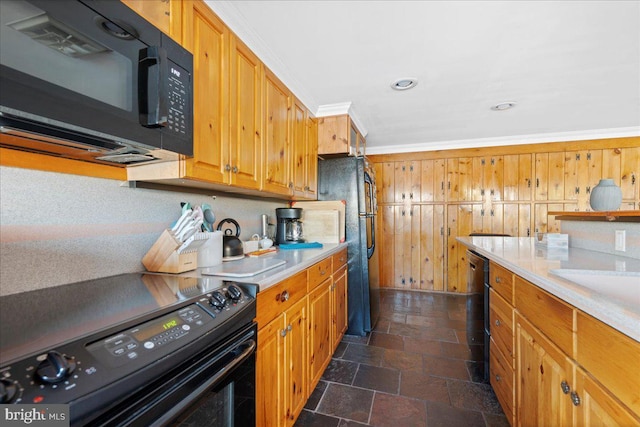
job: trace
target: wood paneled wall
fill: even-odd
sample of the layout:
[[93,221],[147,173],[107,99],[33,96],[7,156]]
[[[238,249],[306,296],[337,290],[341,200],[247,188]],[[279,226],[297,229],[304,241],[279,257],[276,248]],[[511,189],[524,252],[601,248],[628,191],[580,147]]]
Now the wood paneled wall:
[[476,233],[497,233],[523,237],[532,236],[537,232],[559,232],[559,222],[546,213],[553,211],[590,211],[589,198],[591,189],[603,178],[612,178],[623,191],[622,211],[640,209],[640,137],[608,139],[422,152],[369,156],[376,173],[379,218],[377,233],[382,255],[380,265],[380,283],[382,287],[468,293],[466,249],[457,243],[456,237]]

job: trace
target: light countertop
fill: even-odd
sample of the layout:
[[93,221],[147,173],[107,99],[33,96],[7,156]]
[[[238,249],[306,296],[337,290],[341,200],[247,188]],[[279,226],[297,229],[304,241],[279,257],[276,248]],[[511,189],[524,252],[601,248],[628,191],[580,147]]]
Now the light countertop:
[[246,276],[240,277],[203,275],[202,273],[205,268],[199,268],[193,271],[181,274],[181,276],[190,277],[206,277],[213,281],[220,280],[231,280],[242,282],[253,283],[258,285],[261,292],[273,285],[293,275],[334,254],[347,247],[347,243],[333,244],[328,244],[324,243],[322,248],[312,248],[293,250],[287,250],[279,249],[274,253],[255,258],[250,257],[246,257],[240,260],[224,262],[224,264],[233,264],[234,269],[242,270],[243,264],[249,268],[255,265],[255,261],[263,259],[284,260],[285,264],[252,276]]
[[634,339],[640,342],[640,260],[576,248],[548,248],[536,244],[534,238],[516,237],[458,237],[457,240],[472,250],[499,264],[551,294],[598,319]]

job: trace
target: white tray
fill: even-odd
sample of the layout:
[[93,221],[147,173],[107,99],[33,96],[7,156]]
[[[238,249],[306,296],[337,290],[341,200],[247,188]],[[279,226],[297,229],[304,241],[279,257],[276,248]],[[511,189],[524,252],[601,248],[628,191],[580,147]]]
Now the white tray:
[[201,274],[206,275],[236,277],[246,277],[253,276],[268,270],[284,265],[287,261],[273,258],[256,258],[246,257],[240,260],[227,262],[220,265],[202,269]]

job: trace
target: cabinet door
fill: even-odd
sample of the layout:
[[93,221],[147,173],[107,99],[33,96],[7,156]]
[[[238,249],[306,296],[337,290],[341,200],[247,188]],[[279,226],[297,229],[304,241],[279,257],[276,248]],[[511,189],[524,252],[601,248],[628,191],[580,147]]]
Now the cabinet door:
[[347,266],[345,265],[333,275],[333,288],[332,331],[332,353],[336,349],[348,327],[347,308]]
[[285,85],[269,70],[265,67],[264,91],[265,113],[264,153],[263,151],[264,175],[263,190],[280,194],[291,194],[290,161],[290,137],[289,133],[291,116],[291,96]]
[[419,241],[418,254],[418,259],[420,267],[419,276],[419,289],[425,290],[444,291],[444,264],[445,254],[444,231],[444,205],[439,204],[437,205],[424,205],[416,207],[415,216],[419,211],[420,219],[420,230],[417,232]]
[[575,390],[573,391],[578,399],[574,404],[577,404],[577,414],[575,426],[595,426],[622,427],[640,425],[640,418],[634,415],[615,398],[609,392],[604,389],[580,368],[576,368]]
[[[262,85],[263,65],[256,55],[243,43],[236,37],[232,35],[230,54],[230,92],[229,107],[230,121],[229,158],[225,160],[225,169],[230,175],[231,185],[258,190],[260,183],[262,160]],[[219,145],[224,145],[225,141],[219,141]]]
[[634,200],[638,202],[640,198],[640,184],[638,181],[640,178],[640,147],[631,147],[621,149],[621,162],[620,185],[623,195],[623,200]]
[[516,370],[517,386],[517,418],[519,426],[565,426],[572,425],[573,407],[570,396],[562,390],[570,390],[574,387],[572,383],[573,373],[571,360],[534,327],[521,317],[516,315],[517,366]]
[[436,160],[423,160],[420,165],[421,169],[420,178],[421,179],[419,200],[423,202],[439,202],[444,201],[445,193],[445,175],[446,161],[441,159]]
[[309,330],[309,363],[310,371],[309,375],[310,381],[310,388],[309,392],[311,392],[319,380],[324,370],[328,364],[333,350],[331,339],[331,299],[332,295],[331,291],[332,283],[331,279],[327,279],[309,294],[309,319],[310,323]]
[[540,153],[536,154],[535,163],[535,200],[563,200],[565,196],[564,168],[565,166],[565,153],[561,152],[554,152],[550,153]]
[[173,38],[176,42],[181,42],[181,35],[180,31],[181,27],[181,10],[182,0],[120,0],[156,27]]
[[294,196],[305,197],[306,175],[307,146],[306,117],[306,109],[302,103],[297,99],[293,97],[292,120],[291,136],[292,158],[292,190]]
[[318,158],[318,124],[317,119],[309,116],[307,118],[307,132],[306,169],[306,175],[305,198],[314,200],[317,199],[317,180]]
[[393,253],[394,259],[394,286],[400,288],[419,288],[420,255],[419,251],[420,247],[420,206],[401,205],[399,206],[394,206],[394,249]]
[[230,34],[226,26],[218,19],[204,2],[188,2],[185,11],[185,46],[192,51],[194,67],[194,157],[186,161],[185,176],[215,182],[228,183],[225,171],[226,160],[228,156],[228,124],[225,103],[229,100],[228,89],[229,85],[228,76],[229,40]]
[[258,346],[256,352],[256,425],[268,427],[277,427],[284,426],[284,418],[285,386],[286,380],[284,334],[285,326],[285,316],[282,314],[258,331]]
[[381,163],[376,163],[376,185],[378,193],[378,200],[380,204],[394,203],[395,199],[395,162],[383,162]]
[[376,236],[379,248],[384,248],[384,256],[379,258],[380,278],[380,287],[395,287],[395,247],[396,241],[395,218],[395,213],[396,207],[392,205],[379,205],[378,213],[378,226],[380,231]]
[[287,390],[285,393],[287,397],[287,406],[285,410],[286,425],[291,426],[302,410],[309,394],[308,379],[307,330],[307,299],[304,298],[287,310],[285,315],[287,332],[285,338],[286,357],[285,368],[287,372],[288,376],[285,387]]
[[526,201],[531,200],[532,180],[532,154],[516,154],[514,155],[505,155],[503,158],[503,164],[504,170],[502,187],[503,197],[503,201]]

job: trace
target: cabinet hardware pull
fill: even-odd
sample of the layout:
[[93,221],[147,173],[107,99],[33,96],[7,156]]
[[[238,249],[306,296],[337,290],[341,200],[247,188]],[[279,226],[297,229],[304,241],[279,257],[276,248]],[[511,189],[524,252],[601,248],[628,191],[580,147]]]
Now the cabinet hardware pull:
[[481,196],[484,196],[485,192],[484,188],[483,190],[482,188],[480,192]]
[[441,190],[444,190],[444,181],[441,181]]
[[500,326],[501,324],[500,320],[498,319],[496,319],[495,324],[496,326]]
[[580,156],[579,152],[577,155],[576,153],[576,160],[578,160],[579,161],[581,156]]
[[490,195],[493,196],[494,196],[495,192],[495,190],[493,189],[490,190]]
[[280,331],[280,334],[283,338],[284,337],[287,335],[287,331],[288,330],[284,329]]
[[491,165],[495,165],[495,160],[493,157],[491,160]]
[[501,283],[501,278],[499,277],[495,277],[495,282],[497,283]]
[[632,185],[635,185],[636,179],[636,178],[635,174],[632,174],[631,179],[632,177],[631,181]]
[[591,153],[587,153],[587,160],[591,160]]
[[529,179],[527,179],[527,187],[530,188],[531,188],[531,180]]
[[280,300],[281,302],[285,302],[288,301],[290,296],[289,295],[288,290],[287,292],[286,290],[282,292]]
[[572,393],[571,391],[571,399],[574,406],[579,406],[581,402],[579,395],[578,396],[577,392],[573,391]]
[[320,270],[320,275],[325,275],[326,274],[326,270]]
[[287,332],[290,332],[292,329],[292,325],[290,324],[286,326],[288,327],[286,328]]
[[227,172],[231,170],[231,166],[228,164],[226,164],[225,167],[225,171],[227,171]]
[[570,390],[570,387],[567,382],[563,380],[561,383],[561,388],[563,393],[565,394],[569,394]]
[[484,216],[485,212],[485,210],[483,209],[481,209],[481,216]]
[[502,379],[500,375],[495,375],[495,377],[496,381],[500,382]]
[[539,184],[539,178],[536,178],[536,188],[540,188],[539,187],[540,182]]
[[412,201],[413,199],[413,195],[412,191],[409,195],[409,197]]
[[402,193],[402,197],[401,195],[402,200],[405,200],[405,193]]
[[579,187],[575,187],[575,194],[579,194],[580,192],[580,191]]
[[448,184],[448,188],[450,191],[451,187],[451,183],[449,180]]

